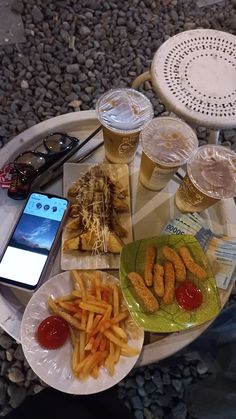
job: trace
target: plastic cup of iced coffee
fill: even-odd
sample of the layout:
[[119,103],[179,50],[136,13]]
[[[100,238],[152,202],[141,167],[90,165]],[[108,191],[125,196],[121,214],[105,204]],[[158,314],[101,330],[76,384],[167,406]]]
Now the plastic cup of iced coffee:
[[143,150],[141,160],[139,179],[142,185],[148,189],[155,191],[163,189],[179,168],[185,164],[192,156],[198,145],[198,139],[193,129],[183,121],[179,119],[171,117],[159,117],[154,119],[145,126],[141,133],[141,142]]
[[121,88],[119,89],[112,89],[100,97],[96,105],[97,116],[103,128],[104,145],[106,158],[112,163],[130,163],[134,158],[139,142],[139,138],[140,132],[144,125],[153,118],[153,108],[151,103],[147,97],[141,93],[131,88]]
[[199,212],[204,210],[218,202],[222,199],[236,197],[236,156],[234,152],[220,145],[207,145],[199,147],[199,148],[187,165],[187,173],[175,195],[175,201],[176,205],[181,212]]

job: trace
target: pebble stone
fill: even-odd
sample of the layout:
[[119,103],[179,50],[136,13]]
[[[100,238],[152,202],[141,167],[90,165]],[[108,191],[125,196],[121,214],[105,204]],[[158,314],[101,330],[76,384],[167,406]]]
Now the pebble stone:
[[156,391],[156,387],[154,383],[151,381],[147,381],[144,386],[145,389],[148,394],[151,394]]
[[143,397],[147,396],[147,393],[143,387],[139,387],[137,390],[138,396],[139,394],[142,398]]
[[180,402],[175,406],[173,407],[172,414],[174,418],[179,419],[185,419],[187,415],[187,409],[185,403],[181,402]]
[[29,368],[26,375],[26,380],[30,381],[28,382],[35,380],[37,380],[37,376],[33,371],[33,370]]
[[0,382],[0,405],[5,405],[7,398],[7,385],[2,379]]
[[43,15],[39,7],[35,6],[34,6],[32,10],[32,14],[33,22],[36,24],[42,21],[43,19]]
[[202,375],[207,373],[208,369],[208,368],[207,364],[203,362],[199,362],[197,365],[197,370],[198,374]]
[[15,383],[19,383],[23,382],[25,378],[23,373],[20,369],[16,367],[13,367],[8,370],[8,377],[11,382]]
[[24,89],[28,89],[29,88],[29,84],[26,80],[22,80],[21,84],[21,88]]
[[79,33],[81,37],[82,38],[86,38],[90,35],[91,31],[90,31],[89,27],[85,26],[83,26],[79,29]]
[[170,375],[168,373],[164,373],[166,374],[163,374],[162,381],[164,385],[166,385],[170,384],[171,380]]
[[136,419],[144,419],[144,416],[142,411],[141,410],[137,410],[136,409],[135,414]]
[[22,348],[22,346],[20,345],[18,345],[14,353],[14,357],[15,359],[20,361],[24,361],[24,354]]
[[141,387],[144,385],[145,381],[143,376],[141,375],[137,375],[135,379],[138,386]]
[[177,392],[181,392],[180,391],[182,388],[182,381],[179,379],[173,379],[171,383],[172,383],[172,385],[175,389]]
[[8,349],[12,346],[12,343],[13,341],[11,337],[5,334],[4,334],[0,336],[0,346],[5,349],[7,350]]
[[19,406],[25,398],[27,394],[26,389],[23,387],[21,387],[15,386],[10,397],[9,402],[10,406],[13,408],[15,408]]
[[140,409],[140,411],[143,407],[141,400],[142,399],[138,396],[135,396],[131,398],[131,403],[134,409]]
[[43,386],[39,384],[35,384],[34,388],[33,389],[34,394],[36,394],[42,391],[44,388]]
[[231,129],[232,130],[225,130],[223,134],[224,139],[225,141],[229,141],[233,139],[235,135],[235,130]]
[[145,419],[154,419],[154,417],[152,413],[149,409],[145,408],[144,409],[144,415]]
[[11,362],[12,360],[13,362],[13,354],[14,350],[11,348],[7,351],[6,352],[6,357],[7,361]]
[[80,68],[79,65],[80,64],[76,64],[77,63],[73,64],[70,64],[66,66],[66,69],[67,73],[72,74],[76,74],[78,73]]
[[1,362],[0,369],[0,375],[4,377],[6,374],[10,366],[11,365],[9,361],[4,360],[4,361]]

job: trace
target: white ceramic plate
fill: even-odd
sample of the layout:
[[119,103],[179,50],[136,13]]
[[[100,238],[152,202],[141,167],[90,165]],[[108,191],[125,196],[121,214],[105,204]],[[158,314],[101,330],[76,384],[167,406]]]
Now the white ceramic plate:
[[[69,272],[67,271],[53,277],[38,289],[29,302],[25,310],[22,322],[21,331],[21,340],[24,353],[27,360],[34,372],[46,383],[50,386],[62,392],[73,394],[91,394],[99,392],[109,388],[115,385],[125,377],[135,365],[139,356],[131,357],[127,357],[121,356],[120,360],[115,369],[115,373],[113,377],[109,376],[105,369],[101,369],[98,379],[89,378],[82,382],[73,376],[71,369],[71,352],[72,348],[69,339],[64,346],[56,350],[48,350],[41,347],[36,340],[35,335],[37,328],[41,321],[50,315],[47,306],[47,301],[50,296],[55,297],[71,293],[72,285]],[[140,330],[139,338],[136,340],[129,340],[129,344],[141,351],[144,338],[144,332]],[[101,279],[118,282],[117,278],[101,271]]]
[[[70,252],[61,251],[61,267],[63,270],[76,269],[119,269],[119,263],[120,255],[110,253],[98,255],[95,255],[90,252],[83,252],[75,250]],[[64,165],[63,182],[63,193],[66,198],[68,190],[74,183],[95,165],[89,164],[84,164],[68,163]],[[103,170],[108,173],[112,180],[118,181],[128,190],[129,196],[129,200],[130,202],[129,171],[128,166],[124,164],[102,164]],[[131,211],[125,212],[119,214],[120,223],[127,231],[127,237],[123,240],[125,244],[132,242],[133,238],[132,229]],[[62,242],[66,239],[67,235],[64,229],[62,238]]]

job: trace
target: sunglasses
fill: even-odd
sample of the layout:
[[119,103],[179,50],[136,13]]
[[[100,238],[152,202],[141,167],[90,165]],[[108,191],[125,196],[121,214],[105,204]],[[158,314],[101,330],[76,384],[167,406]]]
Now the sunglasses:
[[56,163],[60,164],[60,159],[64,157],[68,153],[72,150],[79,145],[79,140],[64,133],[56,133],[51,134],[44,138],[42,143],[33,151],[26,151],[17,156],[13,162],[14,168],[24,179],[31,182],[40,174]]
[[[9,197],[16,200],[21,200],[26,198],[32,188],[37,185],[37,189],[45,188],[61,176],[63,171],[63,164],[73,157],[76,153],[84,147],[96,134],[100,132],[102,127],[98,126],[81,144],[77,138],[69,136],[68,134],[56,132],[45,137],[40,145],[33,151],[26,151],[17,156],[13,162],[13,166],[11,184],[7,192]],[[82,161],[88,157],[104,143],[101,142],[86,153],[75,160],[77,162]]]

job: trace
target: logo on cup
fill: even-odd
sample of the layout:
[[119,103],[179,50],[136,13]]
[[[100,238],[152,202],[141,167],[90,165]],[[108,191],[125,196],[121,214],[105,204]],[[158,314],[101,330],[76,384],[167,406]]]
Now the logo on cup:
[[134,147],[135,145],[135,141],[130,138],[127,137],[122,139],[122,144],[119,145],[118,150],[119,155],[122,156],[126,155],[131,152],[133,152]]
[[192,185],[189,179],[188,178],[181,184],[180,189],[180,191],[184,196],[185,201],[189,204],[193,205],[194,206],[199,204],[203,201],[204,197],[198,193],[197,193],[195,188]]

